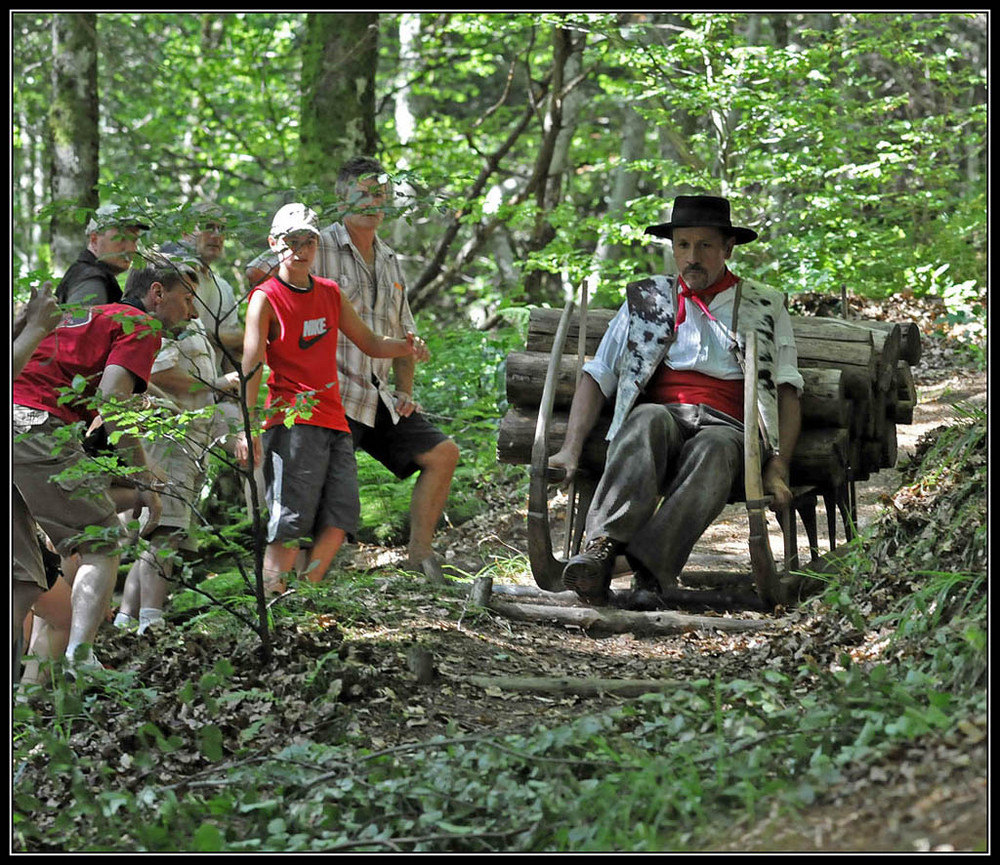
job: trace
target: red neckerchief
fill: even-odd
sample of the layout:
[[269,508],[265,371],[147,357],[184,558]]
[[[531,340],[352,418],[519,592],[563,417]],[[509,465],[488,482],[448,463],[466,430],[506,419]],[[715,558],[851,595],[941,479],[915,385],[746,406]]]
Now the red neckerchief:
[[727,268],[719,279],[709,287],[697,293],[693,292],[684,281],[682,277],[678,277],[679,288],[678,297],[678,306],[676,318],[676,326],[680,325],[686,319],[685,299],[689,298],[695,302],[710,319],[716,320],[709,310],[706,302],[718,294],[735,285],[739,280]]

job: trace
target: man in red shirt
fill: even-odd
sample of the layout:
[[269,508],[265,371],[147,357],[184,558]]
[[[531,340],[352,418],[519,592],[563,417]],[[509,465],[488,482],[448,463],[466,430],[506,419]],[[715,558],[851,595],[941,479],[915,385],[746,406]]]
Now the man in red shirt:
[[[154,255],[144,267],[130,271],[123,301],[67,312],[59,326],[42,341],[13,383],[14,423],[13,463],[14,481],[30,513],[63,557],[79,551],[82,560],[72,588],[72,621],[66,655],[71,663],[95,665],[91,645],[114,589],[119,557],[116,508],[109,494],[110,479],[107,474],[82,471],[89,459],[81,445],[81,431],[106,408],[145,390],[153,361],[161,344],[160,329],[173,331],[196,316],[192,297],[197,278],[191,268]],[[138,440],[124,434],[116,446],[141,472],[127,475],[138,489],[138,507],[147,506],[155,518],[161,507]],[[25,569],[31,551],[14,546],[14,579]],[[104,419],[111,434],[115,431],[111,415]]]

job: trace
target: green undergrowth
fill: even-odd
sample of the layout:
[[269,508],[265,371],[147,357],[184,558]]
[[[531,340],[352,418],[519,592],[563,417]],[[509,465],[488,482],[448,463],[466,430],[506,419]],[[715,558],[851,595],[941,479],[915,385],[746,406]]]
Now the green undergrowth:
[[[193,851],[207,852],[316,851],[645,851],[693,849],[704,843],[700,830],[726,813],[744,817],[768,813],[776,804],[792,809],[813,805],[853,764],[876,761],[896,746],[949,729],[964,713],[985,709],[967,696],[942,691],[928,674],[888,663],[867,669],[852,665],[836,672],[805,670],[800,678],[768,673],[752,680],[686,682],[668,695],[649,695],[625,707],[552,729],[540,724],[527,734],[491,738],[455,735],[378,751],[343,742],[325,744],[302,737],[273,754],[255,753],[249,736],[242,754],[222,762],[222,729],[204,722],[197,739],[210,768],[165,786],[156,779],[160,756],[180,748],[181,737],[149,722],[137,731],[136,760],[146,763],[147,774],[136,789],[121,789],[110,766],[101,773],[104,783],[94,787],[94,767],[83,767],[66,742],[53,734],[44,740],[50,771],[57,772],[76,798],[40,833],[28,815],[45,806],[15,780],[15,837],[22,849]],[[268,694],[216,693],[233,668],[222,660],[177,698],[180,703],[267,698]],[[131,692],[128,702],[145,700],[143,693]],[[115,694],[104,693],[102,701],[115,703]]]
[[[363,707],[390,699],[388,682],[375,674],[373,652],[396,634],[399,605],[409,603],[409,583],[355,572],[319,591],[305,587],[271,609],[277,655],[264,665],[230,615],[195,593],[177,596],[175,641],[138,671],[103,671],[16,706],[13,725],[13,850],[17,851],[294,852],[653,852],[709,849],[718,839],[719,827],[814,808],[857,772],[969,730],[985,730],[988,626],[985,560],[985,413],[972,411],[966,421],[927,440],[862,554],[799,612],[824,621],[827,635],[851,634],[830,657],[819,662],[786,634],[774,636],[774,649],[798,659],[775,668],[764,665],[742,676],[682,680],[671,690],[558,725],[541,722],[523,731],[469,736],[456,726],[423,741],[379,748],[365,731]],[[435,598],[438,615],[475,622],[461,584]],[[217,598],[238,599],[244,592],[239,577],[222,573],[207,580]],[[189,662],[195,672],[170,679],[169,666]],[[377,647],[362,633],[383,632]],[[941,551],[932,569],[926,552]]]

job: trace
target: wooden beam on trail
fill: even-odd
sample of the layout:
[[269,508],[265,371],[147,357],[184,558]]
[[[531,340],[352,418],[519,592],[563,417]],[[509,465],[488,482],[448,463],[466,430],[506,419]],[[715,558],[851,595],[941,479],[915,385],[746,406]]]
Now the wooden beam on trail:
[[607,607],[568,607],[553,605],[525,604],[491,600],[486,608],[511,620],[542,624],[554,624],[564,627],[578,628],[591,634],[633,633],[638,636],[663,635],[677,635],[707,630],[730,632],[752,632],[772,629],[778,625],[774,619],[739,619],[716,616],[691,615],[668,611],[643,612],[620,610]]
[[464,677],[461,681],[486,689],[561,696],[597,697],[603,695],[634,697],[649,693],[658,693],[676,690],[679,684],[676,680],[656,679],[621,679],[554,677],[513,677],[472,675]]

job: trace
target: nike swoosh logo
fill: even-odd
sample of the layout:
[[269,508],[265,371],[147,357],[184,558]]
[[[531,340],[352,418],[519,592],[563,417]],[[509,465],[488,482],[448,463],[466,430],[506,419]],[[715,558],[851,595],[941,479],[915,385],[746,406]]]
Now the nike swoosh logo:
[[330,331],[328,330],[311,338],[307,338],[300,336],[299,341],[299,346],[301,350],[306,350],[312,347],[320,340],[327,335]]

